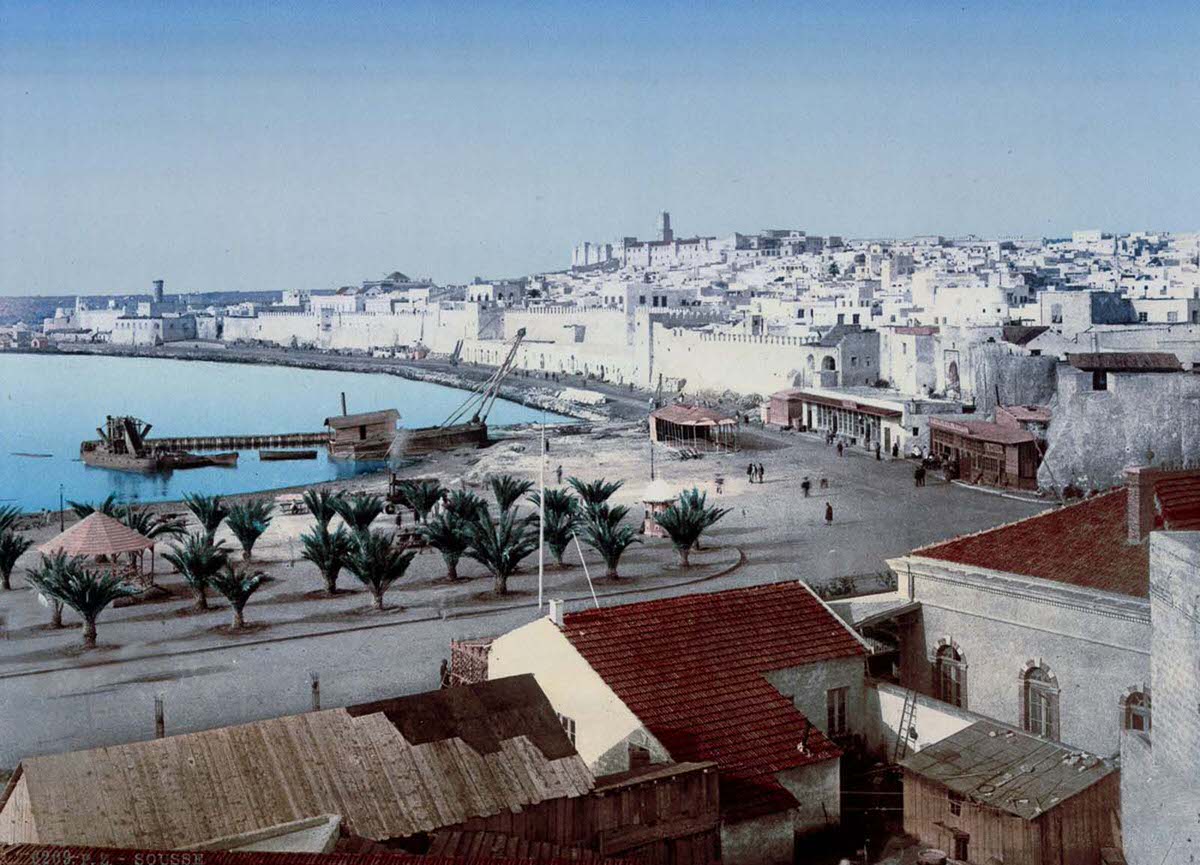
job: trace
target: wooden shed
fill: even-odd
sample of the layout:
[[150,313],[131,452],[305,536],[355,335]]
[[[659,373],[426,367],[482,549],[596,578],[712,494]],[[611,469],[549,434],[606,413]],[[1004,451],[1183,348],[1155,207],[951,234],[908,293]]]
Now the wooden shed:
[[948,477],[973,484],[1035,491],[1038,487],[1037,474],[1041,461],[1042,449],[1033,433],[1021,428],[984,421],[957,418],[949,419],[932,416],[929,420],[931,452],[940,458],[947,467]]
[[1113,762],[988,721],[980,721],[904,760],[904,829],[926,844],[945,851],[954,859],[982,865],[998,861],[1010,865],[1093,865],[1101,861],[1101,848],[1119,846],[1114,827],[1120,822],[1120,771]]
[[362,460],[382,460],[387,458],[396,436],[400,414],[395,408],[365,413],[347,414],[326,418],[324,424],[329,431],[329,451],[332,458]]
[[738,419],[736,414],[702,407],[680,404],[672,404],[650,412],[649,425],[651,440],[669,446],[693,450],[718,451],[736,451],[738,447]]

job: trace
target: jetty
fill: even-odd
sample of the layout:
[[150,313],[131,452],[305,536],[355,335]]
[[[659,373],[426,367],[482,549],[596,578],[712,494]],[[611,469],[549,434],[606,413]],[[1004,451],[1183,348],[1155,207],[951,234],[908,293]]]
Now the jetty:
[[328,444],[329,435],[326,431],[273,434],[171,437],[147,439],[145,443],[169,449],[187,449],[204,451],[213,450],[250,450],[323,446]]

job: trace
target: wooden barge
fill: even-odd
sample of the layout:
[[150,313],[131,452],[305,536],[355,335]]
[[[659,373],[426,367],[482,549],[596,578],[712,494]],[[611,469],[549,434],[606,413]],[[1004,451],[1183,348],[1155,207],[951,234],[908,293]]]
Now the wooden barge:
[[316,459],[318,455],[318,450],[259,450],[258,454],[260,461],[279,461],[312,460]]
[[80,458],[88,466],[130,472],[149,473],[216,466],[236,466],[239,454],[235,451],[209,454],[196,454],[146,437],[152,425],[137,418],[126,416],[108,416],[104,427],[97,428],[100,439],[81,442]]

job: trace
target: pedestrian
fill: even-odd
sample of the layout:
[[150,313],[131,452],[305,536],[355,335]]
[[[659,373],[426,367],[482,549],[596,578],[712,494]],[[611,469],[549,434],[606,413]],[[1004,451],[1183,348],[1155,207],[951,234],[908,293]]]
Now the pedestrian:
[[892,458],[894,459],[898,458],[899,454],[899,446],[898,442],[894,442],[892,446],[891,453]]
[[548,437],[544,441],[544,453],[549,454],[550,452],[550,441]]
[[918,466],[914,471],[914,483],[915,487],[920,487],[924,485],[924,470],[923,466]]
[[561,464],[559,464],[556,469],[556,484],[561,486],[562,482],[563,472],[563,468]]
[[821,477],[819,485],[821,489],[828,489],[828,481],[826,477]]
[[827,526],[831,526],[833,521],[833,510],[832,505],[828,502],[826,502],[825,509],[825,523]]
[[811,485],[811,481],[806,475],[803,480],[801,485],[803,493],[804,498],[808,498],[810,495]]
[[753,484],[755,475],[755,467],[753,463],[750,463],[748,466],[747,472],[749,483]]
[[723,494],[723,476],[717,476],[715,479],[715,484],[716,492],[719,496]]
[[764,475],[765,473],[763,465],[760,462],[757,467],[758,476],[759,484],[764,483]]
[[839,457],[843,457],[844,450],[843,443],[839,440],[836,446],[837,454]]
[[877,461],[881,461],[881,447],[879,443],[876,443],[875,448],[875,458]]

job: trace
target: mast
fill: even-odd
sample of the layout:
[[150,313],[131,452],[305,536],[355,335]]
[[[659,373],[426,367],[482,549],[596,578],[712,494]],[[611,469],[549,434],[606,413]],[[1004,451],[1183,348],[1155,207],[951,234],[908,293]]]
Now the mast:
[[543,406],[543,414],[541,426],[541,444],[539,482],[539,534],[538,557],[538,609],[541,610],[543,603],[544,551],[545,483],[546,452],[545,422],[545,409]]

